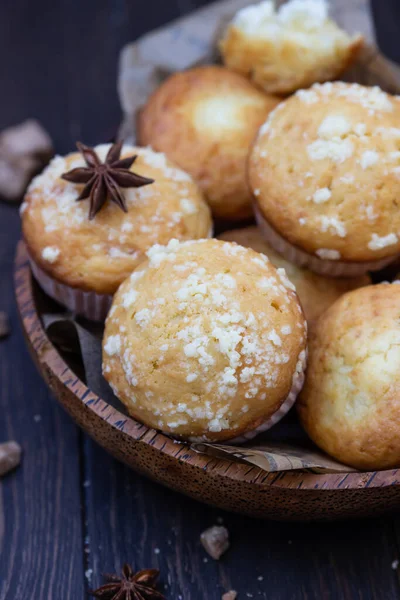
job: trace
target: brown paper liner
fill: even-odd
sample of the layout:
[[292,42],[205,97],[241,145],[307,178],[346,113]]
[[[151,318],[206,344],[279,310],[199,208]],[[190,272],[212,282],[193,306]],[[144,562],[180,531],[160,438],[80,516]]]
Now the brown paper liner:
[[33,275],[40,286],[46,293],[49,296],[67,308],[72,312],[93,321],[104,321],[111,306],[113,295],[100,294],[93,292],[84,291],[77,288],[73,288],[56,280],[50,276],[29,256],[30,265]]
[[334,260],[322,259],[316,256],[310,254],[294,246],[278,233],[268,222],[262,214],[256,203],[254,203],[254,209],[256,220],[262,234],[269,244],[280,254],[286,259],[302,268],[306,268],[318,274],[329,277],[353,277],[360,276],[370,271],[374,271],[382,269],[398,258],[397,254],[391,257],[374,261],[364,262],[345,262],[338,260]]

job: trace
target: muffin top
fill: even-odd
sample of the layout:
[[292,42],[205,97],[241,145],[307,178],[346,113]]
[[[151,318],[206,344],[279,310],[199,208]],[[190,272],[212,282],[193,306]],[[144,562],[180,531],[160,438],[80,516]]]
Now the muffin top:
[[250,146],[254,139],[260,126],[265,120],[268,114],[278,103],[278,99],[260,92],[243,77],[219,66],[206,66],[192,69],[172,75],[154,92],[141,112],[138,121],[138,140],[143,145],[148,145],[166,154],[194,177],[204,192],[215,216],[234,219],[242,218],[251,215],[251,195],[246,179],[246,162]]
[[[73,287],[105,294],[112,294],[143,258],[145,251],[155,243],[167,243],[173,236],[182,240],[208,237],[212,226],[210,212],[198,187],[189,175],[168,161],[164,155],[147,149],[124,146],[120,157],[138,155],[130,170],[143,176],[154,179],[154,183],[145,187],[121,189],[127,205],[127,213],[123,212],[117,205],[108,201],[93,219],[89,220],[89,201],[76,201],[84,186],[61,180],[62,174],[72,169],[85,166],[84,158],[78,153],[55,157],[44,171],[31,182],[21,209],[23,234],[31,256],[43,270],[56,279]],[[109,143],[94,148],[99,158],[103,162],[110,147]]]
[[398,208],[400,192],[400,98],[388,95],[378,88],[337,82],[314,85],[310,90],[302,90],[277,107],[260,131],[249,160],[249,174],[251,186],[259,210],[273,228],[295,246],[322,259],[349,261],[373,261],[392,256],[400,251],[400,212]]
[[363,38],[359,35],[350,36],[328,17],[328,3],[324,0],[294,0],[287,2],[276,8],[276,3],[271,0],[245,7],[238,11],[226,31],[220,43],[220,47],[224,62],[228,67],[248,76],[258,85],[270,93],[287,94],[303,87],[307,87],[317,81],[321,82],[336,78],[356,57],[363,44]]
[[289,279],[294,285],[302,306],[306,319],[310,323],[316,319],[326,310],[342,295],[346,292],[371,283],[369,275],[352,278],[330,278],[321,276],[292,264],[272,249],[264,239],[256,226],[249,227],[225,232],[218,237],[223,240],[233,241],[245,247],[249,247],[258,252],[265,254],[276,268],[284,268]]
[[345,294],[320,318],[311,332],[309,343],[309,358],[306,383],[297,405],[302,423],[310,436],[321,448],[339,460],[360,469],[382,469],[400,466],[400,284],[380,284],[359,289]]
[[156,245],[147,252],[148,259],[120,286],[107,319],[103,347],[103,372],[116,394],[126,405],[133,416],[147,425],[181,437],[220,440],[228,439],[255,429],[267,421],[279,408],[291,390],[294,376],[303,369],[306,341],[306,326],[296,294],[283,269],[276,270],[265,256],[235,244],[216,240],[204,240],[180,243],[174,239],[166,246]]

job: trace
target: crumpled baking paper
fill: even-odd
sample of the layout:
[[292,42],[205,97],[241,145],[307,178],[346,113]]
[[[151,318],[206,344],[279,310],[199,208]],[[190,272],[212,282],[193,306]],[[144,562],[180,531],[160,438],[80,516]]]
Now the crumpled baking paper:
[[[123,48],[120,59],[118,81],[118,90],[124,117],[118,137],[134,143],[136,115],[151,92],[171,73],[197,65],[218,61],[216,42],[219,34],[238,9],[255,2],[253,0],[223,0],[210,5],[144,36]],[[275,472],[293,470],[310,470],[316,472],[349,472],[354,470],[337,462],[321,452],[309,441],[292,410],[281,422],[251,442],[242,446],[202,443],[191,444],[194,450],[217,457],[254,465],[267,472]],[[101,347],[102,327],[74,319],[72,315],[66,314],[44,315],[43,320],[51,339],[66,359],[85,379],[88,386],[104,400],[127,415],[125,407],[115,396],[101,374]],[[368,43],[357,64],[346,74],[345,79],[369,85],[377,85],[392,93],[400,94],[400,69],[381,54],[374,45],[374,36],[368,0],[331,0],[331,12],[336,21],[349,32],[359,32],[364,35]]]

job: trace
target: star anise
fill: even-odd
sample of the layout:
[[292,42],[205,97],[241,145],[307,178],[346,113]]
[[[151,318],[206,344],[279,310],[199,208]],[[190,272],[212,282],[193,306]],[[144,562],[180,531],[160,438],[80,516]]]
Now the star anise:
[[88,593],[101,600],[165,600],[165,597],[159,592],[155,588],[159,573],[158,569],[148,569],[139,571],[135,574],[129,564],[124,564],[122,571],[122,578],[115,575],[106,575],[104,576],[108,583],[105,584],[96,590]]
[[89,219],[92,220],[102,207],[108,198],[127,213],[126,201],[119,188],[139,187],[154,183],[153,179],[147,178],[131,171],[130,168],[138,156],[136,155],[120,159],[122,147],[122,142],[114,143],[108,152],[104,163],[101,162],[95,151],[77,141],[77,147],[85,159],[87,167],[75,168],[63,174],[61,178],[72,183],[85,184],[84,188],[76,200],[79,201],[89,198],[90,202]]

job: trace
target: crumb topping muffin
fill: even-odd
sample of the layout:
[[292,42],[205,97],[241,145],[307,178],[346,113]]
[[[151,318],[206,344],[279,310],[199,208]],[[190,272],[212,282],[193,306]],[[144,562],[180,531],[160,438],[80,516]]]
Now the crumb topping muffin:
[[287,412],[302,384],[306,345],[306,324],[296,294],[283,269],[276,270],[264,256],[235,244],[214,240],[204,240],[180,243],[173,239],[167,246],[154,246],[147,253],[148,259],[122,284],[115,297],[106,324],[103,346],[103,373],[115,393],[126,405],[131,415],[147,425],[179,437],[221,441],[253,434],[270,426]]
[[141,112],[138,121],[138,138],[141,145],[149,145],[155,149],[164,152],[179,165],[193,176],[204,192],[215,216],[221,218],[238,219],[252,215],[251,195],[246,178],[246,162],[250,146],[254,139],[260,126],[278,102],[276,98],[262,93],[241,76],[219,66],[206,66],[192,69],[172,75],[154,92]]
[[[137,147],[123,146],[122,157],[138,155],[132,168],[136,173],[154,179],[154,183],[145,187],[125,189],[121,191],[127,203],[127,214],[112,202],[107,202],[91,221],[88,217],[88,201],[76,201],[84,186],[65,181],[60,177],[64,172],[85,165],[83,157],[78,153],[55,157],[44,171],[32,181],[21,208],[23,234],[31,257],[40,268],[52,277],[74,288],[94,291],[100,294],[112,294],[143,258],[145,251],[155,243],[166,243],[173,237],[181,239],[203,238],[209,235],[212,224],[209,210],[198,187],[189,175],[169,162],[163,154]],[[98,156],[103,162],[110,148],[108,143],[94,148]]]
[[355,84],[337,82],[314,85],[310,90],[302,90],[278,106],[261,128],[249,160],[249,177],[261,223],[267,221],[274,231],[299,250],[322,260],[355,263],[365,270],[380,267],[395,257],[400,252],[400,213],[398,209],[400,192],[400,100],[376,87],[370,88]]
[[228,27],[220,43],[221,55],[226,66],[248,77],[267,92],[275,94],[288,94],[300,88],[307,87],[316,82],[322,82],[337,78],[356,58],[363,44],[363,39],[361,35],[350,36],[337,25],[328,15],[328,4],[323,0],[293,0],[282,5],[276,10],[273,0],[268,0],[240,9]]
[[311,332],[309,343],[309,360],[305,386],[297,404],[301,422],[312,439],[325,451],[340,461],[360,469],[380,469],[400,467],[400,284],[380,284],[359,289],[345,294],[320,318]]
[[294,284],[306,318],[309,323],[313,322],[333,304],[336,300],[346,292],[367,285],[371,283],[370,277],[366,275],[353,278],[330,278],[321,276],[306,269],[303,269],[288,261],[276,252],[272,248],[265,240],[256,226],[252,226],[245,228],[225,232],[218,237],[223,240],[232,241],[266,255],[276,268],[284,268],[289,280]]

